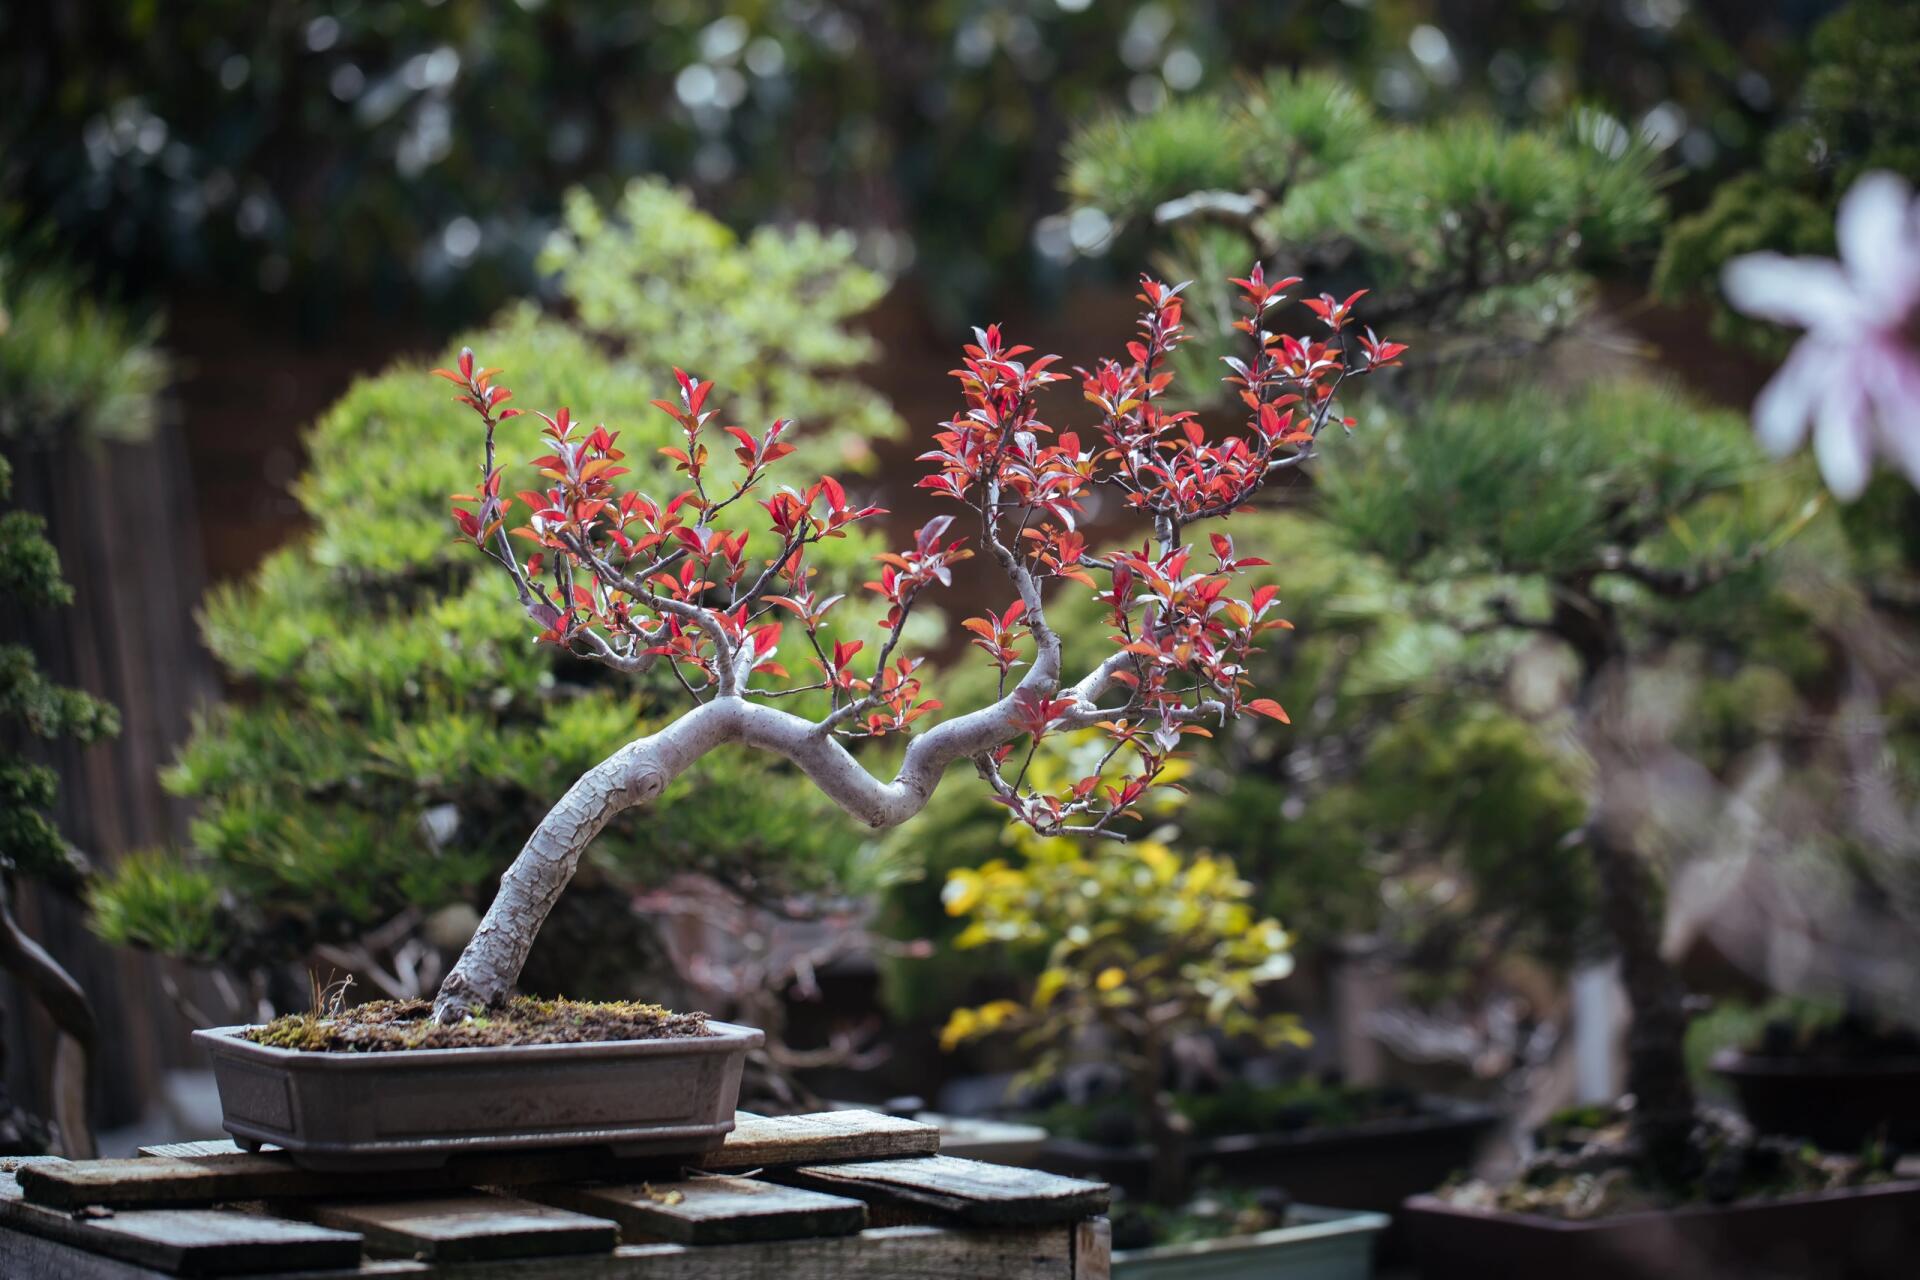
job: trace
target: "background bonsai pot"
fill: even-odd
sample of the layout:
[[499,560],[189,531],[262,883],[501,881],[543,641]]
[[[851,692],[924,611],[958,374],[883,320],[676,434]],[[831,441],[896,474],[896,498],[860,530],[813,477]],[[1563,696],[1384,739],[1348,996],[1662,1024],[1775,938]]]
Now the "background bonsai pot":
[[273,1143],[310,1169],[434,1167],[457,1153],[567,1146],[604,1146],[623,1156],[692,1153],[713,1149],[732,1131],[745,1055],[765,1041],[760,1030],[713,1021],[706,1036],[380,1052],[296,1051],[252,1043],[238,1026],[196,1031],[195,1039],[212,1057],[226,1130],[243,1146]]
[[1881,1135],[1904,1148],[1920,1144],[1920,1056],[1876,1057],[1842,1057],[1811,1054],[1767,1055],[1727,1048],[1713,1056],[1712,1069],[1733,1086],[1746,1117],[1759,1132],[1803,1136],[1826,1149],[1852,1151]]
[[[1194,1139],[1190,1144],[1189,1163],[1231,1185],[1278,1187],[1347,1209],[1397,1215],[1408,1197],[1430,1189],[1472,1163],[1481,1142],[1497,1123],[1498,1111],[1480,1104],[1452,1099],[1422,1099],[1422,1114],[1364,1121],[1350,1125]],[[1153,1153],[1144,1145],[1121,1147],[1056,1136],[1044,1144],[1035,1163],[1040,1169],[1069,1175],[1097,1176],[1137,1195],[1145,1189]],[[1398,1222],[1382,1252],[1402,1255]]]
[[1890,1280],[1913,1275],[1915,1250],[1920,1247],[1920,1181],[1905,1181],[1725,1205],[1700,1205],[1664,1211],[1626,1213],[1585,1221],[1455,1206],[1435,1196],[1414,1196],[1402,1213],[1424,1276],[1433,1277],[1473,1276],[1478,1279],[1635,1280],[1684,1276],[1691,1280]]
[[1111,1274],[1131,1280],[1264,1280],[1281,1275],[1290,1280],[1368,1280],[1372,1276],[1375,1239],[1390,1223],[1384,1214],[1297,1205],[1288,1210],[1287,1225],[1266,1232],[1191,1243],[1115,1251]]

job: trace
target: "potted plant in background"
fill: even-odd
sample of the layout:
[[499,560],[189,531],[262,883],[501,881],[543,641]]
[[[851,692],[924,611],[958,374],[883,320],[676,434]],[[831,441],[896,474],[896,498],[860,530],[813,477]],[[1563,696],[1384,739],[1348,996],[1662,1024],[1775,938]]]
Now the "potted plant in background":
[[[883,513],[826,476],[803,489],[762,487],[770,468],[791,451],[787,423],[714,429],[713,384],[678,371],[679,397],[655,402],[678,426],[682,443],[662,448],[686,486],[662,501],[615,481],[630,472],[614,432],[577,423],[565,408],[545,415],[534,489],[509,486],[498,432],[521,411],[469,350],[445,376],[477,418],[478,486],[454,508],[460,536],[499,567],[540,641],[623,674],[667,666],[691,707],[585,772],[535,829],[433,1001],[317,1009],[266,1025],[200,1033],[215,1058],[229,1130],[249,1141],[274,1141],[310,1162],[440,1158],[459,1145],[710,1145],[729,1127],[742,1055],[756,1033],[649,1008],[609,1010],[508,998],[541,925],[594,838],[620,812],[655,801],[677,776],[711,750],[733,742],[791,761],[834,802],[875,830],[919,813],[951,764],[968,760],[1014,816],[1046,834],[1096,838],[1114,829],[1157,782],[1183,739],[1245,712],[1285,718],[1278,703],[1246,696],[1245,659],[1261,633],[1279,627],[1270,586],[1240,600],[1229,589],[1250,562],[1224,533],[1209,532],[1212,568],[1201,568],[1185,530],[1236,511],[1271,477],[1313,458],[1345,380],[1388,368],[1403,348],[1351,328],[1353,298],[1309,300],[1330,340],[1303,342],[1264,327],[1298,279],[1268,281],[1258,266],[1241,282],[1249,354],[1229,361],[1247,413],[1244,430],[1211,436],[1191,414],[1162,409],[1170,356],[1184,340],[1180,289],[1143,279],[1140,338],[1081,378],[1101,418],[1092,444],[1041,419],[1038,393],[1066,378],[991,328],[978,332],[959,372],[966,408],[936,434],[924,486],[974,513],[978,533],[952,532],[953,516],[930,520],[868,585],[888,610],[870,660],[864,641],[840,638],[826,617],[839,601],[813,590],[808,551]],[[924,691],[919,658],[900,652],[911,614],[929,588],[948,583],[975,535],[1016,596],[998,613],[1000,696],[911,737],[890,780],[874,777],[847,744],[902,736],[941,705]],[[1093,726],[1110,736],[1108,764],[1058,790],[1040,790],[1011,760],[1019,739]],[[1056,578],[1091,586],[1106,606],[1112,638],[1078,681],[1066,680],[1062,639],[1048,623],[1046,589]],[[1145,546],[1093,556],[1073,517],[1096,482],[1112,487],[1149,527]],[[800,681],[780,661],[786,626],[801,632],[818,678]],[[752,530],[734,522],[756,510],[773,535],[762,559],[746,553]],[[729,483],[716,476],[713,442],[730,440],[739,472]],[[381,1095],[435,1099],[398,1117]],[[810,698],[816,716],[779,709],[786,697]],[[325,1087],[360,1073],[376,1088]]]
[[[55,1036],[49,1086],[40,1097],[55,1129],[0,1088],[0,1153],[36,1154],[52,1146],[75,1158],[92,1157],[100,1020],[83,986],[47,943],[54,935],[32,929],[82,893],[96,871],[91,861],[69,838],[74,819],[60,817],[62,751],[79,752],[119,736],[122,718],[113,704],[62,682],[60,668],[75,672],[73,660],[45,670],[35,651],[57,659],[56,643],[112,664],[71,630],[76,596],[48,527],[58,530],[71,511],[46,485],[56,475],[89,507],[115,507],[112,482],[83,452],[147,441],[154,429],[170,369],[157,346],[160,327],[90,294],[83,274],[56,253],[50,232],[20,226],[10,210],[0,206],[0,446],[0,502],[24,501],[52,517],[14,508],[0,515],[0,597],[8,616],[6,643],[0,645],[0,940],[0,963],[26,1006],[0,1010],[0,1068],[10,1046],[33,1063],[35,1007],[51,1021]],[[116,580],[111,555],[85,566],[96,579]],[[97,687],[98,671],[65,678]],[[70,520],[69,539],[86,521]]]
[[[1019,863],[999,860],[951,874],[944,890],[949,911],[966,922],[955,943],[963,948],[992,944],[1044,954],[1044,967],[1026,995],[955,1010],[941,1035],[946,1048],[988,1035],[1013,1034],[1033,1062],[1025,1075],[1042,1082],[1057,1079],[1074,1062],[1106,1064],[1118,1073],[1121,1085],[1112,1098],[1057,1105],[1041,1117],[1052,1131],[1077,1140],[1052,1154],[1073,1171],[1110,1176],[1116,1162],[1145,1165],[1144,1193],[1115,1207],[1116,1275],[1269,1275],[1309,1265],[1317,1276],[1363,1278],[1372,1273],[1373,1238],[1388,1222],[1384,1215],[1291,1204],[1284,1191],[1210,1188],[1194,1194],[1194,1168],[1222,1127],[1209,1122],[1209,1110],[1232,1097],[1182,1090],[1180,1076],[1202,1076],[1216,1036],[1275,1048],[1307,1040],[1296,1017],[1265,1009],[1265,986],[1293,972],[1290,940],[1278,921],[1256,915],[1252,887],[1228,859],[1203,854],[1183,859],[1158,840],[1091,848],[1056,838],[1025,839]],[[1113,1138],[1116,1115],[1133,1121],[1118,1153],[1088,1139]],[[1223,1126],[1241,1132],[1244,1115]]]
[[[91,1157],[95,1140],[88,1118],[89,1074],[98,1046],[97,1020],[85,992],[60,963],[22,928],[13,912],[17,882],[35,881],[68,894],[80,889],[90,872],[85,859],[63,837],[44,812],[53,803],[58,779],[52,769],[12,750],[0,751],[0,964],[52,1021],[58,1037],[49,1092],[60,1147],[71,1157]],[[31,740],[69,739],[84,745],[117,734],[120,722],[114,708],[87,694],[52,683],[38,669],[31,650],[12,644],[0,646],[0,712],[8,731]],[[0,517],[0,597],[9,607],[38,612],[68,604],[73,596],[39,517],[15,509]],[[0,1154],[36,1154],[50,1145],[42,1122],[9,1104],[0,1088]],[[12,465],[0,457],[0,500],[9,495]],[[6,317],[5,296],[0,294],[0,321]]]
[[[1368,1079],[1419,1079],[1427,1088],[1411,1116],[1348,1133],[1324,1126],[1329,1162],[1295,1176],[1337,1180],[1346,1202],[1388,1209],[1473,1159],[1494,1125],[1494,1110],[1428,1090],[1512,1100],[1556,1014],[1534,997],[1591,942],[1592,877],[1568,840],[1585,816],[1578,780],[1549,740],[1511,711],[1495,663],[1478,664],[1464,681],[1431,620],[1452,602],[1409,599],[1394,568],[1355,553],[1312,514],[1313,493],[1299,485],[1282,496],[1305,512],[1261,515],[1280,544],[1304,547],[1288,595],[1313,598],[1316,625],[1265,654],[1262,679],[1311,711],[1286,736],[1231,742],[1201,761],[1185,829],[1207,847],[1230,851],[1278,916],[1298,925],[1303,985],[1334,1007],[1343,971],[1387,969],[1399,1019],[1469,1033],[1516,1004],[1545,1033],[1482,1053],[1446,1074],[1391,1057],[1372,1026],[1343,1028],[1346,1042],[1370,1049]],[[1166,270],[1197,278],[1196,324],[1220,323],[1212,262],[1273,254],[1375,285],[1368,301],[1420,336],[1405,377],[1374,389],[1383,403],[1425,413],[1510,377],[1524,362],[1550,368],[1616,360],[1591,341],[1609,326],[1598,305],[1603,274],[1655,242],[1664,214],[1656,151],[1619,122],[1590,110],[1524,129],[1469,116],[1400,124],[1382,117],[1364,92],[1330,72],[1277,70],[1231,90],[1188,96],[1151,113],[1092,120],[1070,140],[1062,179],[1078,214],[1112,219],[1115,245],[1152,244]]]
[[[1886,1244],[1863,1224],[1900,1211],[1878,1189],[1851,1190],[1876,1175],[1872,1166],[1804,1159],[1793,1142],[1759,1140],[1699,1111],[1685,1065],[1686,991],[1660,944],[1656,871],[1682,866],[1693,829],[1673,824],[1700,769],[1682,766],[1688,704],[1675,677],[1704,664],[1718,645],[1738,654],[1751,636],[1806,625],[1805,605],[1776,561],[1795,532],[1815,542],[1836,532],[1791,474],[1764,467],[1739,421],[1700,409],[1665,389],[1625,383],[1598,386],[1542,413],[1538,396],[1448,405],[1411,426],[1390,425],[1382,450],[1325,477],[1324,518],[1347,538],[1443,599],[1481,599],[1485,628],[1466,627],[1469,642],[1539,645],[1563,665],[1564,722],[1588,762],[1591,812],[1581,838],[1600,888],[1601,916],[1619,956],[1633,1020],[1627,1043],[1628,1110],[1618,1119],[1560,1127],[1520,1176],[1412,1201],[1408,1211],[1423,1266],[1519,1274],[1528,1268],[1631,1267],[1681,1251],[1701,1266],[1742,1265],[1803,1229],[1806,1217],[1852,1221],[1833,1257]],[[1802,558],[1816,567],[1833,548],[1825,542]]]

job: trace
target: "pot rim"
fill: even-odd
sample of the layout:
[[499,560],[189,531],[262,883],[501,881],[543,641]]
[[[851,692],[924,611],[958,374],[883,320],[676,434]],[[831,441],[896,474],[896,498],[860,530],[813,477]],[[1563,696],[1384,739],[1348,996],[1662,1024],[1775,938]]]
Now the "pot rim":
[[1668,1209],[1646,1209],[1589,1219],[1556,1218],[1549,1215],[1455,1205],[1430,1192],[1409,1197],[1400,1207],[1407,1213],[1459,1217],[1559,1233],[1577,1233],[1632,1228],[1657,1220],[1759,1212],[1803,1206],[1828,1201],[1900,1196],[1920,1196],[1920,1179],[1905,1179],[1717,1204],[1690,1204]]
[[1380,1212],[1295,1204],[1292,1211],[1309,1220],[1260,1232],[1171,1245],[1161,1245],[1113,1252],[1114,1262],[1148,1262],[1256,1251],[1269,1248],[1355,1234],[1383,1232],[1392,1223],[1389,1215]]
[[1771,1055],[1751,1053],[1737,1048],[1725,1048],[1715,1053],[1710,1061],[1711,1069],[1723,1075],[1780,1077],[1834,1075],[1853,1077],[1893,1077],[1920,1073],[1920,1056],[1890,1056],[1882,1058],[1850,1058],[1827,1055]]
[[425,1070],[438,1066],[502,1063],[511,1059],[530,1065],[558,1060],[652,1058],[734,1053],[759,1048],[766,1040],[762,1029],[710,1020],[708,1035],[584,1042],[372,1051],[364,1052],[292,1049],[259,1044],[241,1037],[257,1023],[193,1030],[192,1039],[215,1056],[248,1061],[264,1066],[328,1070],[368,1071],[384,1069]]

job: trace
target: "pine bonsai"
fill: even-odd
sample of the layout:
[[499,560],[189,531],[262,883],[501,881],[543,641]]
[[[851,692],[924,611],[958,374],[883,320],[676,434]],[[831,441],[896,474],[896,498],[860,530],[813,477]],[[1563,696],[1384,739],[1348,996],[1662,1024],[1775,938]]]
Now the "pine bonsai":
[[[1537,373],[1550,350],[1596,320],[1599,276],[1654,244],[1664,217],[1654,151],[1613,118],[1585,109],[1556,124],[1512,129],[1471,115],[1411,125],[1383,120],[1365,95],[1334,74],[1277,70],[1236,90],[1192,98],[1149,114],[1092,120],[1070,141],[1062,183],[1083,215],[1112,219],[1116,244],[1142,238],[1159,249],[1164,269],[1211,279],[1216,262],[1275,255],[1381,286],[1368,300],[1370,316],[1418,335],[1417,377],[1388,382],[1386,400],[1423,412],[1477,393],[1518,371]],[[1500,704],[1501,662],[1463,665],[1450,606],[1409,589],[1395,564],[1357,553],[1317,516],[1305,485],[1286,492],[1304,510],[1262,517],[1285,544],[1310,547],[1288,591],[1313,598],[1316,626],[1273,648],[1260,679],[1314,710],[1284,737],[1230,738],[1206,762],[1185,829],[1205,845],[1231,849],[1308,951],[1354,930],[1388,938],[1407,958],[1420,997],[1451,996],[1484,979],[1491,953],[1519,953],[1562,967],[1585,945],[1592,895],[1584,865],[1565,841],[1585,813],[1576,778],[1551,743]],[[1461,787],[1461,770],[1498,772],[1505,792]],[[1203,333],[1218,312],[1209,293],[1189,305]],[[1444,905],[1426,888],[1446,885]]]
[[[29,449],[141,438],[151,427],[167,364],[152,342],[158,328],[92,296],[77,273],[58,258],[47,234],[24,229],[0,210],[0,437],[10,448]],[[56,803],[58,775],[35,756],[34,745],[66,740],[83,746],[119,733],[116,709],[85,693],[50,682],[24,644],[0,645],[0,897],[0,962],[51,1018],[58,1033],[51,1094],[62,1147],[69,1154],[90,1155],[94,1146],[86,1109],[89,1066],[96,1046],[94,1014],[83,990],[50,954],[23,931],[13,912],[23,884],[40,884],[60,894],[78,894],[91,872],[87,861],[61,834],[46,812]],[[40,517],[17,509],[0,516],[0,596],[17,618],[35,618],[70,604],[74,596]],[[0,1105],[1,1145],[37,1146],[45,1143],[36,1120]],[[11,497],[13,465],[0,457],[0,501]]]
[[[631,471],[615,432],[544,412],[538,487],[512,492],[498,456],[511,393],[467,351],[445,376],[480,420],[478,485],[454,510],[461,535],[499,568],[542,642],[628,675],[666,666],[691,704],[681,715],[587,770],[534,830],[436,998],[436,1016],[450,1023],[503,1001],[587,846],[616,813],[657,800],[673,779],[721,744],[735,742],[791,761],[833,802],[871,829],[894,827],[923,809],[949,765],[968,760],[1011,815],[1045,834],[1108,837],[1159,779],[1184,739],[1246,712],[1286,719],[1278,703],[1246,695],[1245,661],[1261,633],[1287,624],[1271,616],[1277,590],[1230,595],[1235,577],[1257,563],[1222,532],[1209,532],[1210,569],[1185,538],[1191,526],[1233,514],[1272,477],[1312,458],[1346,381],[1392,365],[1404,347],[1354,330],[1351,298],[1304,301],[1329,332],[1327,341],[1303,341],[1265,327],[1298,278],[1268,281],[1259,266],[1237,282],[1249,354],[1226,361],[1248,416],[1242,432],[1211,435],[1192,414],[1165,408],[1171,357],[1185,339],[1181,290],[1143,277],[1145,312],[1125,358],[1080,371],[1083,393],[1101,415],[1094,442],[1041,419],[1038,394],[1066,377],[992,327],[977,332],[957,373],[966,406],[936,434],[923,487],[972,511],[978,531],[954,532],[954,516],[935,517],[865,585],[887,610],[872,652],[826,623],[840,596],[824,596],[812,585],[811,554],[882,511],[856,502],[834,478],[767,492],[768,469],[791,450],[788,421],[711,431],[713,383],[677,370],[678,398],[655,401],[683,438],[661,450],[687,485],[664,500],[614,482]],[[996,700],[914,734],[913,723],[942,708],[901,646],[914,607],[967,556],[971,537],[993,558],[1015,593],[1005,608],[969,623],[1000,674]],[[1083,584],[1106,606],[1109,650],[1069,682],[1062,636],[1050,625],[1046,588],[1057,579]],[[1101,727],[1122,780],[1096,770],[1057,790],[1033,786],[1025,764],[1050,732]],[[1075,519],[1096,489],[1108,491],[1147,526],[1142,545],[1094,555]],[[891,780],[876,778],[848,749],[849,742],[910,736]],[[780,659],[786,626],[798,625],[815,676],[800,684]],[[758,559],[746,551],[753,531],[735,522],[757,505],[772,541]],[[728,484],[717,478],[713,441],[729,437],[740,474]],[[814,716],[779,709],[778,699],[811,697]]]
[[1385,434],[1379,447],[1324,475],[1324,518],[1346,540],[1455,600],[1478,599],[1479,618],[1462,629],[1489,638],[1545,638],[1571,661],[1569,705],[1589,774],[1589,810],[1579,836],[1595,872],[1603,923],[1618,954],[1632,1013],[1627,1072],[1637,1152],[1657,1183],[1679,1187],[1699,1176],[1704,1151],[1696,1140],[1697,1110],[1685,1063],[1686,991],[1661,952],[1656,871],[1647,853],[1653,822],[1636,779],[1636,681],[1651,659],[1677,641],[1742,648],[1752,634],[1785,625],[1793,610],[1769,590],[1769,554],[1810,517],[1803,488],[1771,479],[1742,422],[1698,408],[1666,388],[1628,383],[1595,387],[1566,402],[1523,388],[1495,402],[1453,402]]

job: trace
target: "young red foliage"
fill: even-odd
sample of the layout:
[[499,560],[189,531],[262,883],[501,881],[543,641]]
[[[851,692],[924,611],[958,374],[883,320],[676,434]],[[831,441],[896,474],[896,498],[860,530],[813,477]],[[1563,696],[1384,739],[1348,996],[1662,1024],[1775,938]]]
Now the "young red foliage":
[[[809,584],[806,548],[885,512],[853,500],[831,476],[736,506],[792,448],[785,419],[759,433],[725,424],[739,474],[725,490],[712,490],[710,383],[677,369],[678,397],[653,402],[678,425],[682,442],[660,450],[686,483],[664,501],[614,482],[628,473],[614,431],[582,429],[565,408],[541,416],[546,452],[531,461],[542,485],[518,493],[525,521],[508,531],[493,440],[510,394],[465,351],[456,370],[440,370],[485,424],[485,456],[478,494],[455,498],[458,533],[505,567],[542,641],[623,670],[641,671],[662,658],[695,700],[819,691],[832,707],[813,732],[856,737],[902,733],[941,704],[922,695],[921,658],[895,655],[914,605],[978,547],[993,554],[1017,592],[1008,607],[961,623],[1005,680],[1031,643],[1028,677],[996,706],[1005,736],[974,759],[1000,802],[1041,831],[1110,832],[1158,782],[1182,741],[1246,712],[1287,722],[1278,702],[1248,695],[1248,657],[1261,634],[1290,624],[1270,616],[1278,595],[1270,584],[1236,595],[1235,580],[1268,560],[1241,553],[1226,532],[1208,531],[1209,569],[1182,535],[1189,525],[1240,511],[1273,474],[1310,460],[1346,380],[1392,366],[1407,348],[1366,331],[1351,337],[1352,308],[1367,291],[1302,300],[1327,336],[1310,340],[1269,328],[1269,315],[1301,281],[1267,278],[1259,264],[1235,283],[1246,310],[1234,327],[1251,341],[1251,356],[1223,358],[1246,419],[1237,429],[1212,433],[1191,413],[1166,406],[1171,353],[1184,342],[1182,288],[1142,277],[1143,318],[1123,357],[1074,371],[1100,418],[1092,436],[1057,431],[1040,416],[1039,393],[1068,377],[993,326],[976,330],[956,371],[963,407],[935,433],[920,486],[972,510],[980,531],[951,537],[955,517],[941,515],[919,528],[910,547],[879,555],[879,575],[865,586],[886,602],[881,643],[865,663],[866,641],[827,635],[827,614],[843,597],[820,598]],[[1045,587],[1056,579],[1085,585],[1105,607],[1114,653],[1098,674],[1126,695],[1121,705],[1089,706],[1057,676],[1059,644],[1045,618]],[[1112,742],[1096,771],[1042,792],[1001,773],[1019,735],[1032,747],[1049,733],[1097,726]],[[1096,486],[1110,489],[1148,525],[1140,542],[1096,557],[1077,524]],[[785,681],[778,612],[800,622],[821,680],[791,688],[748,688],[753,673]],[[770,541],[756,558],[748,529],[721,516],[760,510]],[[521,564],[512,537],[535,548]]]

